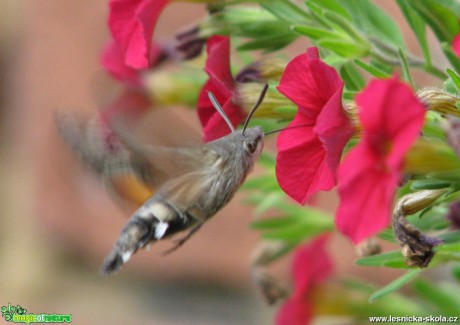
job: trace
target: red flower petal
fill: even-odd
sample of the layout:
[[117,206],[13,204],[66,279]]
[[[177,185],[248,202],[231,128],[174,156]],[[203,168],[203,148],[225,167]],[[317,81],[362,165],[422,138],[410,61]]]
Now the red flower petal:
[[[124,54],[123,50],[119,44],[112,40],[105,48],[101,57],[101,64],[111,76],[118,80],[126,83],[131,86],[138,87],[142,85],[142,81],[141,74],[143,70],[135,69],[127,65],[124,60]],[[163,47],[153,43],[151,47],[151,51],[150,56],[151,56],[149,68],[156,66],[164,57]]]
[[121,47],[124,52],[124,60],[127,66],[137,69],[145,68],[149,66],[150,53],[152,38],[154,27],[159,16],[164,8],[169,2],[169,0],[111,0],[110,4],[109,25],[110,29],[115,40]]
[[124,59],[124,54],[122,49],[117,42],[111,41],[105,48],[101,59],[101,63],[104,68],[116,79],[126,82],[135,86],[139,86],[141,82],[140,76],[138,70],[135,69],[126,65]]
[[228,37],[216,35],[209,38],[207,42],[207,52],[208,58],[206,62],[205,70],[213,82],[214,86],[218,89],[221,94],[227,97],[231,96],[234,92],[235,84],[231,73],[230,64],[230,42]]
[[313,47],[308,49],[306,54],[301,54],[288,63],[277,88],[277,89],[292,101],[299,106],[299,112],[309,116],[316,117],[320,112],[322,108],[333,95],[335,93],[343,87],[343,83],[335,70],[320,60],[317,48]]
[[335,92],[324,106],[317,119],[314,130],[322,144],[323,149],[325,153],[325,161],[327,168],[333,176],[333,183],[329,185],[325,178],[323,182],[324,189],[320,188],[318,190],[328,190],[337,185],[336,172],[339,165],[343,149],[353,134],[353,130],[350,122],[342,110],[342,104],[341,99],[342,95],[343,83],[339,90]]
[[208,56],[205,69],[210,78],[203,87],[199,95],[197,106],[197,112],[203,128],[205,143],[217,139],[231,132],[224,120],[212,105],[208,97],[208,91],[212,92],[235,127],[245,118],[245,114],[241,107],[233,102],[233,97],[235,90],[235,83],[231,74],[229,56],[229,38],[221,36],[213,36],[208,39],[207,46],[207,50]]
[[456,53],[459,58],[460,56],[460,34],[457,34],[452,43],[452,47],[454,52]]
[[322,190],[329,190],[336,185],[336,174],[342,151],[352,133],[351,125],[346,117],[342,107],[341,98],[343,83],[335,70],[324,63],[319,58],[317,48],[309,48],[306,54],[299,55],[288,64],[282,76],[278,90],[293,101],[299,108],[297,115],[289,127],[305,124],[315,125],[285,131],[280,134],[277,144],[278,148],[276,171],[278,181],[282,189],[291,197],[303,204],[316,192]]
[[424,120],[425,108],[414,95],[409,86],[401,82],[395,77],[394,78],[383,80],[372,80],[363,92],[356,96],[356,102],[359,108],[359,116],[363,126],[363,141],[367,142],[375,153],[385,159],[389,167],[393,169],[400,169],[404,155],[413,142],[420,133]]
[[356,243],[377,233],[389,224],[394,193],[399,180],[405,154],[420,133],[424,120],[425,109],[406,84],[401,83],[397,78],[382,80],[373,80],[356,98],[363,127],[363,137],[361,143],[349,153],[340,167],[339,176],[339,191],[341,202],[337,212],[336,223],[339,229]]
[[313,310],[311,303],[307,300],[300,300],[291,298],[285,301],[278,312],[276,317],[275,324],[278,325],[308,325],[313,317]]
[[333,266],[326,249],[326,245],[329,238],[329,234],[323,234],[306,244],[299,247],[295,252],[292,271],[294,280],[294,292],[290,298],[284,302],[277,314],[276,321],[276,325],[303,325],[308,324],[313,317],[313,303],[310,296],[311,289],[315,285],[325,281],[332,271]]
[[[335,178],[331,171],[327,165],[324,151],[320,140],[314,132],[312,126],[308,126],[291,129],[281,132],[277,140],[278,154],[276,160],[276,177],[281,188],[290,196],[297,201],[303,204],[315,193],[320,190],[327,190],[331,188],[335,185]],[[312,119],[298,113],[288,127],[294,127],[307,124],[312,124]]]
[[367,238],[371,237],[389,225],[391,216],[391,208],[395,191],[399,180],[399,173],[390,173],[384,170],[381,163],[376,157],[369,153],[369,149],[360,144],[349,153],[339,170],[339,193],[341,202],[337,212],[335,222],[338,229],[352,240],[356,244]]
[[299,247],[295,252],[293,264],[293,274],[295,285],[295,290],[292,296],[297,299],[302,299],[308,297],[312,286],[320,283],[326,280],[331,274],[333,269],[333,265],[326,248],[329,238],[329,234],[324,234],[317,237],[308,243]]

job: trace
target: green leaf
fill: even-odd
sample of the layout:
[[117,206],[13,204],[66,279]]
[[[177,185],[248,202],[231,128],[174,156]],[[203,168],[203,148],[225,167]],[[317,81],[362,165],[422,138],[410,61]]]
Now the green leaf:
[[405,44],[401,33],[398,27],[395,23],[393,19],[377,6],[368,0],[338,0],[338,3],[346,9],[349,14],[353,19],[353,23],[357,26],[360,31],[368,36],[379,40],[384,43],[393,45],[396,48],[405,48]]
[[268,52],[277,50],[282,48],[286,46],[295,40],[296,36],[294,33],[284,33],[276,35],[271,34],[261,37],[260,36],[251,41],[249,41],[237,47],[237,50],[243,51],[258,50],[265,50]]
[[453,276],[456,280],[460,282],[460,264],[459,266],[458,264],[453,266],[451,272]]
[[393,243],[395,243],[394,234],[392,229],[389,228],[379,233],[378,237],[386,241]]
[[336,27],[339,28],[348,35],[350,39],[359,44],[361,44],[365,47],[370,48],[370,44],[366,40],[354,27],[348,20],[339,15],[335,13],[327,10],[324,14],[324,18],[326,19]]
[[280,201],[282,201],[285,197],[284,193],[282,192],[272,192],[263,196],[262,200],[259,202],[254,212],[256,214],[261,214],[269,209],[277,207]]
[[[259,227],[265,227],[267,228],[262,235],[263,239],[276,240],[281,240],[291,242],[299,242],[306,239],[329,230],[333,229],[333,221],[330,217],[319,210],[307,207],[301,207],[281,201],[277,204],[277,208],[281,208],[288,215],[286,220],[281,220],[275,219],[267,222],[269,223],[267,224],[263,222],[255,224]],[[270,228],[271,223],[277,224],[277,227]]]
[[412,269],[386,286],[378,290],[372,294],[369,298],[369,302],[374,302],[380,298],[399,289],[417,277],[422,271],[421,269]]
[[345,8],[339,4],[339,2],[335,0],[309,0],[305,2],[307,5],[313,3],[317,6],[330,11],[334,12],[348,20],[351,21],[351,17]]
[[362,266],[374,266],[372,267],[381,266],[385,266],[395,268],[410,268],[404,263],[404,258],[400,250],[393,251],[381,254],[364,257],[359,259],[355,261],[356,264]]
[[457,73],[460,73],[460,58],[453,52],[452,47],[450,44],[451,43],[441,43],[441,47],[445,55],[454,69],[455,69]]
[[345,89],[344,90],[342,94],[342,99],[345,100],[352,101],[358,93],[357,91],[352,91]]
[[354,60],[355,64],[357,65],[367,72],[373,76],[377,78],[389,78],[392,76],[381,70],[377,67],[373,65],[365,63],[365,62],[359,59],[355,59],[357,60]]
[[332,229],[332,225],[329,225],[325,223],[321,224],[313,223],[305,220],[294,225],[287,227],[279,228],[272,231],[266,232],[262,235],[263,238],[269,240],[273,240],[294,241],[299,242],[323,233]]
[[251,223],[251,228],[258,230],[268,230],[280,228],[290,226],[297,224],[299,220],[297,217],[293,216],[286,216],[282,217],[274,217],[263,219],[257,220]]
[[296,23],[311,23],[311,16],[304,10],[296,4],[288,0],[258,0],[259,4],[265,9],[272,13],[275,16],[291,24]]
[[365,82],[363,78],[360,73],[359,73],[355,67],[352,62],[347,62],[349,63],[344,64],[340,70],[340,75],[345,83],[346,86],[348,90],[355,91],[359,91],[365,86]]
[[414,91],[416,89],[412,78],[410,72],[407,59],[403,51],[399,47],[398,52],[400,58],[401,64],[403,68],[403,72],[404,80],[409,83],[409,84]]
[[431,65],[431,57],[429,49],[429,45],[426,36],[426,24],[424,20],[413,7],[410,6],[409,1],[411,0],[396,0],[397,3],[410,26],[416,37],[423,54],[425,61],[427,65]]
[[371,59],[369,64],[384,72],[391,76],[395,75],[394,74],[394,66],[389,65],[381,62],[381,61],[375,59]]
[[318,46],[328,49],[341,56],[350,59],[363,57],[369,54],[369,49],[358,44],[356,44],[350,41],[346,41],[333,39],[323,39],[318,41]]
[[331,215],[323,211],[312,207],[306,206],[300,206],[299,204],[283,201],[279,204],[278,208],[285,212],[286,214],[290,214],[298,216],[303,218],[307,218],[310,220],[315,220],[318,222],[326,221],[328,223],[332,225],[333,221],[332,220]]
[[450,223],[445,216],[447,212],[446,206],[436,206],[432,207],[429,207],[420,211],[413,215],[407,217],[407,220],[421,231],[424,232],[435,230],[440,230],[444,229],[448,227]]
[[454,182],[459,182],[460,180],[460,169],[456,169],[452,170],[448,170],[442,171],[432,172],[427,175],[427,178],[432,179],[444,180]]
[[278,106],[274,108],[273,107],[273,112],[278,113],[280,114],[278,115],[287,116],[292,115],[292,119],[294,117],[298,110],[299,109],[295,106]]
[[441,246],[437,247],[436,251],[439,253],[443,252],[460,253],[460,242],[456,242],[456,243],[445,244]]
[[432,266],[436,266],[440,264],[442,264],[453,261],[458,262],[460,261],[460,242],[456,242],[452,243],[446,244],[436,247],[435,250],[436,253],[431,263]]
[[[455,6],[456,0],[444,0],[440,1],[436,0],[424,0],[422,1],[409,1],[410,6],[415,9],[430,27],[441,42],[446,42],[450,43],[457,33],[459,29],[458,16],[458,2]],[[452,9],[456,8],[456,10]]]
[[272,176],[274,175],[266,175],[258,177],[253,177],[247,180],[241,187],[242,190],[258,190],[265,193],[268,192],[278,191],[279,190],[279,186],[277,182],[275,177]]
[[451,231],[453,232],[449,232],[441,234],[438,237],[443,240],[446,244],[456,243],[460,242],[460,232],[458,231]]
[[337,33],[333,31],[320,28],[307,26],[303,25],[296,25],[292,27],[294,31],[300,34],[308,37],[314,40],[320,40],[318,39],[328,38],[332,39],[337,37]]
[[433,189],[440,189],[450,187],[452,183],[450,181],[438,180],[434,179],[431,179],[427,180],[419,180],[412,182],[411,187],[412,190]]
[[460,94],[460,76],[454,71],[450,69],[447,69],[446,71],[449,76],[449,78],[446,82],[446,83],[450,80],[455,88],[455,92],[452,93],[456,94]]
[[[458,292],[453,292],[444,287],[443,287],[438,284],[435,284],[419,279],[415,281],[413,286],[417,293],[427,301],[436,306],[440,313],[451,316],[459,315],[460,307],[460,301],[458,296]],[[460,288],[452,288],[457,291]]]

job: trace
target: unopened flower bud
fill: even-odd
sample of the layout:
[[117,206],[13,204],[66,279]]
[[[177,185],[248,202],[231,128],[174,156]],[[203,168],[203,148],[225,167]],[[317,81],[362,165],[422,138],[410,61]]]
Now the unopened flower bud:
[[353,127],[354,138],[355,137],[360,137],[362,133],[362,125],[359,118],[358,113],[358,109],[357,105],[353,102],[349,103],[347,103],[343,104],[344,111],[347,117],[350,121]]
[[269,264],[274,260],[277,255],[278,257],[280,253],[286,249],[286,243],[279,241],[265,241],[254,249],[252,255],[251,259],[254,266],[265,266]]
[[[414,143],[406,154],[404,162],[404,171],[408,173],[419,174],[424,174],[436,171],[449,170],[459,168],[460,160],[450,146],[443,142],[435,140],[430,140],[419,138]],[[432,158],[436,156],[436,160]]]
[[[263,101],[255,112],[254,117],[273,117],[283,119],[293,118],[297,112],[297,108],[294,104],[281,94],[273,87],[270,87],[267,92]],[[243,107],[245,111],[249,111],[258,99],[263,85],[256,83],[239,83],[236,98],[237,103]]]
[[179,74],[175,74],[170,71],[160,70],[156,70],[145,74],[145,87],[149,95],[156,104],[163,105],[171,105],[184,104],[192,106],[196,104],[198,94],[201,87],[205,80],[205,75],[200,71],[196,71],[193,78],[184,78]]
[[436,201],[440,196],[447,192],[448,189],[438,189],[436,190],[424,190],[418,191],[409,195],[407,195],[401,199],[398,203],[398,207],[397,208],[401,210],[405,215],[411,215],[426,208]]
[[286,66],[286,62],[276,58],[265,58],[250,65],[242,69],[236,76],[236,81],[241,83],[250,82],[266,82],[269,80],[279,80]]
[[381,252],[381,248],[377,241],[373,238],[369,238],[369,239],[363,241],[357,245],[355,247],[355,251],[357,256],[361,258],[362,257],[364,257],[378,254]]
[[460,98],[454,95],[443,90],[437,88],[429,87],[430,88],[425,88],[418,91],[417,96],[427,109],[438,112],[439,113],[456,116],[460,117],[460,110],[457,106],[457,104],[460,100]]

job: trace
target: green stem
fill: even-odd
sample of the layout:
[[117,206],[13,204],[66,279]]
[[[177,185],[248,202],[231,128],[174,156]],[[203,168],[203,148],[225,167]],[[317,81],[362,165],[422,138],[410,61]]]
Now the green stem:
[[[444,80],[448,77],[446,73],[440,68],[434,65],[430,62],[426,62],[423,60],[410,54],[406,54],[407,61],[409,66],[413,67],[420,68],[424,71],[442,80]],[[377,59],[381,60],[382,62],[397,66],[400,65],[399,60],[393,59],[388,56],[393,54],[393,52],[395,56],[399,55],[397,50],[375,38],[371,38],[371,41],[376,44],[380,50],[373,49],[373,53]],[[385,55],[380,49],[386,52]]]
[[[433,65],[428,65],[418,58],[409,55],[407,57],[408,65],[411,67],[422,69],[423,71],[432,75],[442,80],[444,80],[448,77],[446,73],[440,68]],[[374,49],[372,51],[371,56],[383,63],[388,64],[394,66],[401,66],[400,60],[394,59]]]
[[423,70],[428,73],[440,79],[444,80],[448,77],[446,73],[440,68],[430,64],[427,64],[423,66]]

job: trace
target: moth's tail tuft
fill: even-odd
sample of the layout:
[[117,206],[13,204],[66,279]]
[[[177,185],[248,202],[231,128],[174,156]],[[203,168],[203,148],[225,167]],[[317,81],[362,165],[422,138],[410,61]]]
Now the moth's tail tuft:
[[108,275],[118,272],[124,263],[125,264],[137,250],[148,244],[150,240],[155,240],[154,236],[157,223],[158,223],[156,217],[151,220],[147,220],[135,214],[132,219],[128,222],[114,246],[113,250],[108,256],[103,264],[101,271],[102,275]]
[[113,274],[119,271],[119,270],[124,263],[123,259],[121,255],[115,252],[112,252],[106,259],[101,269],[101,270],[102,275],[108,275]]

